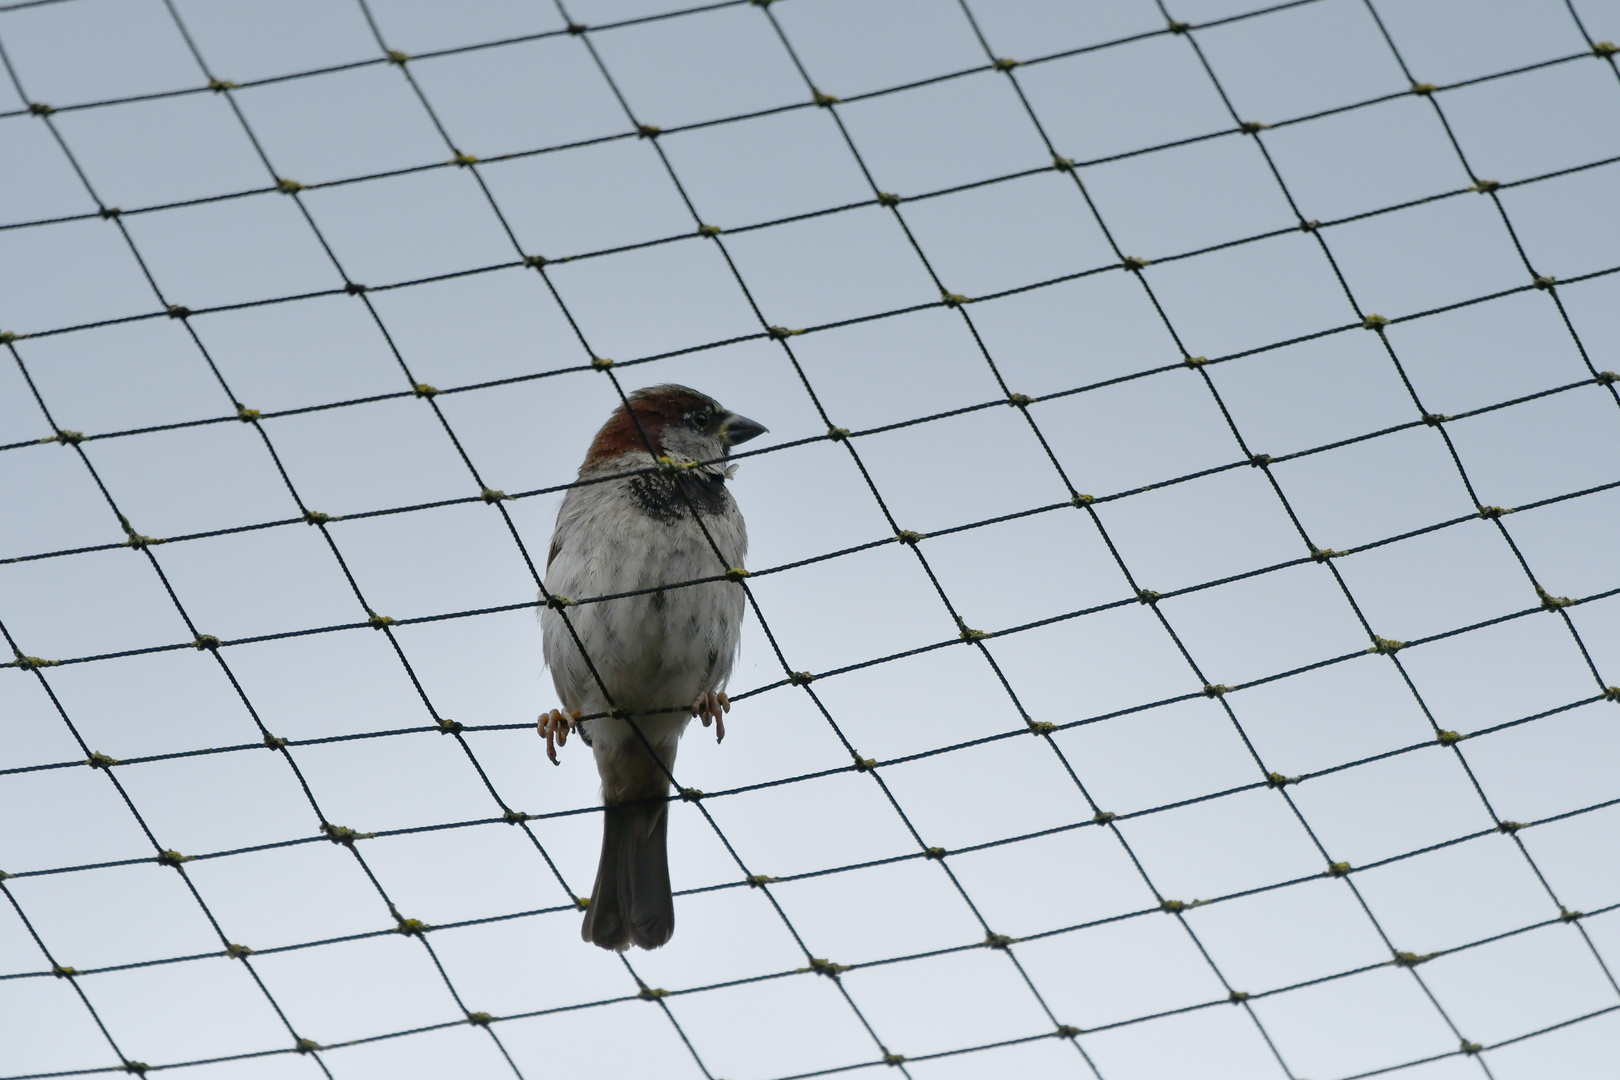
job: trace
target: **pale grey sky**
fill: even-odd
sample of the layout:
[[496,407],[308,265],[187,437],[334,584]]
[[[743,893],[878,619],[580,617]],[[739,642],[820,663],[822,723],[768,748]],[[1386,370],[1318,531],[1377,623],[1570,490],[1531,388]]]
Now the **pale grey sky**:
[[[1620,1027],[1620,703],[1620,568],[1620,272],[1620,7],[1607,0],[1307,0],[1286,4],[943,0],[430,4],[403,0],[51,0],[0,6],[0,332],[0,623],[22,659],[0,670],[0,1079],[164,1066],[200,1080],[590,1075],[772,1078],[897,1067],[911,1077],[1298,1078],[1603,1077]],[[553,770],[531,723],[557,703],[541,661],[534,572],[589,437],[628,389],[683,382],[768,425],[733,481],[751,533],[748,617],[725,745],[689,733],[671,829],[679,930],[666,949],[616,958],[577,939],[600,832],[592,763],[573,745]]]

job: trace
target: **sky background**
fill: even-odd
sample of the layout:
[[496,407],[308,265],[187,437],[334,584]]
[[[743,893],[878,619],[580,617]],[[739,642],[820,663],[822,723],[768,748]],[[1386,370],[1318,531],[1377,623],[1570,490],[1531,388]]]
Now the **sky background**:
[[[12,663],[0,671],[0,1077],[126,1072],[129,1061],[199,1079],[652,1075],[768,1080],[833,1070],[913,1076],[1348,1078],[1391,1069],[1416,1080],[1609,1076],[1620,1024],[1620,702],[1620,422],[1620,78],[1620,6],[1608,0],[1304,0],[1294,3],[1007,0],[783,0],[674,9],[667,0],[433,4],[403,0],[54,0],[0,5],[0,618]],[[750,529],[750,605],[724,746],[689,730],[669,832],[678,929],[667,948],[616,957],[577,938],[600,842],[595,769],[574,743],[551,768],[532,719],[557,703],[541,658],[536,579],[564,487],[622,391],[680,381],[767,425],[732,482]]]

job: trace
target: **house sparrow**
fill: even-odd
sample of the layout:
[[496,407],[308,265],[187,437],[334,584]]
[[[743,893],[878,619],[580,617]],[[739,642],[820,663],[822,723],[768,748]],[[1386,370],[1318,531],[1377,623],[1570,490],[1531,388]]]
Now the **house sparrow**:
[[[564,708],[540,716],[538,727],[551,761],[575,725],[595,755],[605,807],[603,841],[598,872],[583,924],[582,938],[606,949],[657,948],[668,941],[675,927],[666,848],[670,778],[680,737],[693,715],[724,737],[725,687],[739,649],[745,598],[738,587],[725,580],[681,587],[681,583],[742,567],[747,545],[744,521],[726,484],[737,466],[723,464],[730,448],[767,430],[688,387],[666,384],[634,391],[595,436],[579,472],[580,485],[570,488],[561,505],[548,557],[545,593],[572,601],[645,589],[637,595],[575,606],[542,608],[544,656]],[[614,712],[631,719],[606,716],[578,721],[578,716]]]

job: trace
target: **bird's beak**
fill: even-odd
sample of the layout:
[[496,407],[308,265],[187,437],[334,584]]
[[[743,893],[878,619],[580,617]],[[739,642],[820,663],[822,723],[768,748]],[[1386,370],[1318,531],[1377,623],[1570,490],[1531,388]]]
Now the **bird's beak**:
[[752,420],[735,413],[728,413],[719,427],[719,436],[730,447],[747,441],[767,431],[766,427]]

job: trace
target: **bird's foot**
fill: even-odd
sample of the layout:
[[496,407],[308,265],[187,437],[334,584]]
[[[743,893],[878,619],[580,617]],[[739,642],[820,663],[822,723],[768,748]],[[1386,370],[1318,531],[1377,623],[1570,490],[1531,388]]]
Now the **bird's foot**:
[[566,716],[561,710],[555,709],[540,715],[537,724],[538,733],[546,740],[546,751],[548,757],[554,765],[559,764],[556,748],[565,744],[569,733],[578,721],[580,713],[576,711]]
[[723,693],[709,692],[698,697],[692,705],[692,715],[699,717],[704,727],[708,727],[713,723],[717,730],[717,742],[723,741],[725,730],[723,718],[724,713],[729,712],[730,705],[727,696]]

